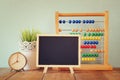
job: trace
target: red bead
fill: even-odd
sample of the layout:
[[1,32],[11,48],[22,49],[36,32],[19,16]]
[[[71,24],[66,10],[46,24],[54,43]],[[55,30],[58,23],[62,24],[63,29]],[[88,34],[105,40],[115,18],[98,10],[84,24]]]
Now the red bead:
[[90,48],[90,45],[87,45],[87,48]]
[[87,48],[87,45],[84,45],[84,48]]
[[96,45],[93,45],[93,48],[96,48]]

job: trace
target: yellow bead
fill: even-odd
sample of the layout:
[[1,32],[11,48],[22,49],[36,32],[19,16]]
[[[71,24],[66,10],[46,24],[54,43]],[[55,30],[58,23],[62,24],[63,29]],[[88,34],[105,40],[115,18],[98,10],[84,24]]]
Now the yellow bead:
[[88,61],[90,61],[90,58],[87,58]]
[[84,37],[84,40],[86,40],[86,37]]
[[97,38],[99,37],[95,37],[95,40],[99,39]]
[[92,37],[90,37],[90,40],[92,40]]
[[98,37],[98,40],[102,39],[100,38],[102,37]]
[[86,59],[82,58],[82,62],[83,61]]
[[87,61],[87,58],[83,59],[86,61]]
[[97,58],[93,58],[93,61],[97,60],[95,59]]
[[88,40],[91,38],[87,37],[87,41]]
[[96,39],[94,38],[96,37],[92,37],[92,40]]
[[84,40],[84,37],[81,37],[82,40]]
[[92,61],[92,58],[90,58],[90,61]]

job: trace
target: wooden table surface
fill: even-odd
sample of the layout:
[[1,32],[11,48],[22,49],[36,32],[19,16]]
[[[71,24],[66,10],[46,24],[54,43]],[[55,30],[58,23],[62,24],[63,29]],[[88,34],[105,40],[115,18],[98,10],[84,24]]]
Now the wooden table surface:
[[111,71],[91,71],[85,70],[77,71],[76,70],[74,74],[72,74],[68,71],[59,71],[47,70],[49,71],[45,74],[42,73],[43,70],[42,69],[38,70],[24,71],[18,72],[12,71],[11,73],[10,69],[6,68],[0,68],[0,80],[120,80],[120,68],[115,68]]

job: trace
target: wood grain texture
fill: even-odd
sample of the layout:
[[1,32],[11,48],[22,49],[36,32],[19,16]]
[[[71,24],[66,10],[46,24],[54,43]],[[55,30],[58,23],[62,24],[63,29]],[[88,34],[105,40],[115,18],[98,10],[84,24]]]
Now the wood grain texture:
[[23,72],[19,72],[14,75],[7,80],[41,80],[42,76],[43,75],[41,71],[25,71]]
[[0,68],[0,80],[6,80],[15,74],[17,73],[14,71],[11,72],[10,69],[6,68]]
[[11,71],[10,70],[9,68],[0,68],[0,76]]
[[43,80],[75,80],[73,75],[71,74],[69,73],[71,72],[56,72],[54,73],[48,73],[45,75]]
[[109,80],[104,76],[106,75],[103,75],[102,71],[82,71],[84,72],[80,72],[75,74],[76,80]]
[[43,73],[43,69],[30,71],[16,72],[12,71],[11,73],[9,69],[0,69],[0,75],[1,73],[0,78],[0,80],[120,80],[120,68],[115,68],[112,70],[107,70],[109,71],[100,70],[102,71],[98,70],[83,70],[75,71],[74,75],[70,74],[70,71],[58,71],[57,69],[57,71],[50,69],[48,71],[44,76]]

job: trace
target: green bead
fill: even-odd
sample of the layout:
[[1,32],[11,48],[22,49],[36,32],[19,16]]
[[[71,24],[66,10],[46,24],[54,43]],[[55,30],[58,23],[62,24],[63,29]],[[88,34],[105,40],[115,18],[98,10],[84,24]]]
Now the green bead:
[[101,36],[101,33],[98,33],[98,36]]
[[94,54],[94,58],[95,57],[98,55]]
[[99,36],[99,33],[96,33],[96,36]]
[[91,33],[89,33],[88,36],[91,36]]
[[74,31],[72,34],[75,35]]
[[100,56],[98,55],[100,54],[96,54],[96,57]]
[[86,57],[88,57],[88,54],[86,54]]
[[103,34],[105,33],[101,33],[101,36],[105,35]]
[[82,54],[84,55],[85,58],[86,56],[86,54]]
[[90,57],[92,57],[92,54],[90,54]]
[[92,57],[95,57],[95,54],[92,54]]
[[85,57],[84,53],[83,55],[82,53],[82,57]]
[[95,36],[95,33],[92,33],[92,36]]
[[88,34],[84,33],[84,37],[85,36]]
[[89,54],[89,57],[91,57],[91,54]]

